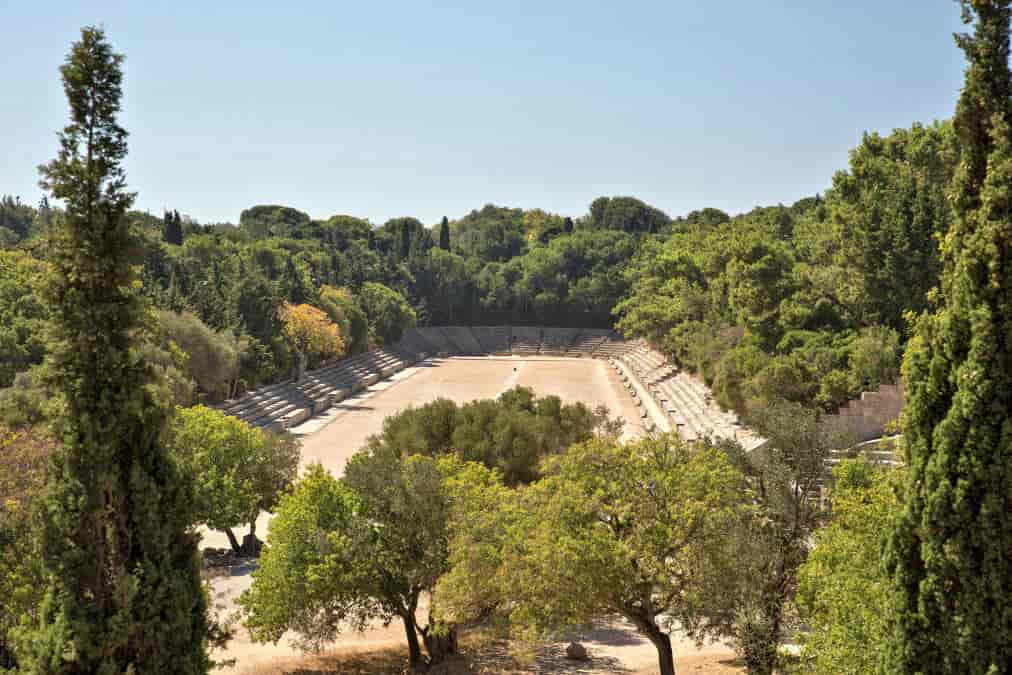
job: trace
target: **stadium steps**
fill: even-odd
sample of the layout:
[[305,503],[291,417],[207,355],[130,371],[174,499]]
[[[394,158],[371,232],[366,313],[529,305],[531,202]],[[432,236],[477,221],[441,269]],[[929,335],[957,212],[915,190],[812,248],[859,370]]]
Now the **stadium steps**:
[[523,326],[515,326],[512,330],[513,338],[511,348],[513,354],[529,356],[540,353],[543,329],[537,327]]
[[565,328],[545,328],[541,348],[541,353],[548,355],[562,356],[566,354],[573,342],[579,334],[579,329]]
[[573,341],[566,352],[574,355],[589,356],[593,354],[595,350],[607,341],[613,335],[613,331],[608,329],[583,329],[575,336]]

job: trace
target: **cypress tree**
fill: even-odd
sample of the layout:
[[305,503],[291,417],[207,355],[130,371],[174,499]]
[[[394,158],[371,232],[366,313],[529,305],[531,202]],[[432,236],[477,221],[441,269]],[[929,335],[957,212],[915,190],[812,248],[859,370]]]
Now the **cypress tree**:
[[177,212],[166,211],[164,215],[163,240],[166,244],[181,245],[183,241],[183,235],[181,223]]
[[411,231],[409,223],[406,220],[400,224],[400,259],[405,260],[410,256],[411,250]]
[[439,248],[445,251],[450,251],[450,234],[449,230],[448,219],[444,216],[442,219],[440,226],[439,239]]
[[944,264],[939,309],[920,319],[903,366],[909,395],[903,418],[908,471],[904,491],[904,505],[891,536],[886,557],[898,594],[893,651],[897,673],[1012,673],[1012,390],[1012,113],[1010,109],[1009,36],[1010,11],[1009,0],[962,0],[964,23],[974,23],[974,34],[955,38],[970,62],[954,119],[962,154],[952,187],[954,220],[940,248]]
[[53,461],[43,509],[42,552],[48,586],[36,622],[19,636],[19,655],[25,672],[70,674],[157,673],[206,673],[208,626],[197,555],[197,537],[189,530],[191,491],[161,442],[168,409],[159,399],[160,384],[138,352],[149,308],[135,284],[133,252],[142,248],[126,217],[135,195],[127,191],[122,161],[127,152],[126,131],[117,124],[121,95],[121,55],[114,53],[102,30],[85,27],[61,68],[71,119],[61,133],[58,157],[43,168],[41,186],[67,206],[52,234],[52,272],[46,291],[53,323],[48,370],[52,386],[63,394],[63,412],[55,423],[62,444]]

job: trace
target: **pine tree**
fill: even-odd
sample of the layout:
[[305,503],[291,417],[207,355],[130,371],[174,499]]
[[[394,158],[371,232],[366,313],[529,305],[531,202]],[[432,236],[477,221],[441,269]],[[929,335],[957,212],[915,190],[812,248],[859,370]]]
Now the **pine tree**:
[[450,234],[449,230],[448,219],[444,216],[442,219],[440,226],[439,239],[439,248],[445,251],[450,251]]
[[1012,370],[1012,120],[1012,79],[1008,68],[1010,8],[1008,0],[962,0],[964,23],[975,22],[973,35],[956,36],[970,63],[954,120],[962,155],[952,186],[954,221],[942,244],[943,271],[940,309],[920,319],[903,367],[909,392],[903,420],[908,469],[902,513],[891,536],[886,561],[899,593],[893,654],[897,673],[1012,673]]
[[58,158],[42,168],[42,186],[67,207],[54,230],[50,258],[53,270],[46,290],[53,322],[48,370],[53,388],[63,393],[63,413],[55,423],[62,446],[53,460],[44,506],[43,556],[48,584],[36,623],[19,635],[19,655],[25,673],[206,673],[208,625],[197,556],[197,537],[189,531],[191,490],[161,443],[168,410],[158,399],[158,382],[138,351],[148,308],[135,283],[133,251],[141,248],[126,216],[135,196],[127,191],[122,161],[127,152],[126,131],[117,124],[121,95],[121,55],[114,53],[101,28],[84,28],[61,69],[71,119],[61,133]]

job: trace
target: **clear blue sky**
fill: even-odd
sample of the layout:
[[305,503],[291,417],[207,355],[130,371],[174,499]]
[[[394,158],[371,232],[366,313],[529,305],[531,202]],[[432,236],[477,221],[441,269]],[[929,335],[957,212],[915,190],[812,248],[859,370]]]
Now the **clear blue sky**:
[[4,56],[0,63],[0,191],[38,201],[36,165],[53,158],[66,109],[57,70],[81,24],[102,23],[116,48],[127,55],[123,123],[131,133],[128,177],[141,209],[175,208],[202,221],[237,221],[241,209],[256,203],[290,204],[318,218],[345,212],[381,222],[393,216],[413,215],[428,223],[490,203],[582,215],[593,197],[632,194],[676,216],[707,205],[738,213],[759,204],[787,203],[825,189],[865,130],[882,131],[951,116],[962,79],[963,60],[950,35],[963,27],[953,0],[798,0],[794,2],[591,2],[246,2],[8,1],[0,11]]

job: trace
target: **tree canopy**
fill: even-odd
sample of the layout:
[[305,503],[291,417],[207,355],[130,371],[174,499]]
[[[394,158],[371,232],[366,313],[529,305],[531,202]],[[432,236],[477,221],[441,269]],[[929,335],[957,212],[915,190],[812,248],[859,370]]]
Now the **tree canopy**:
[[953,125],[960,142],[961,159],[952,184],[953,219],[942,244],[942,278],[937,307],[920,317],[903,366],[909,393],[902,421],[908,469],[901,517],[894,528],[887,553],[892,575],[901,595],[895,615],[894,669],[909,672],[1002,672],[1012,665],[1012,555],[1012,438],[1008,432],[1012,408],[1012,345],[1012,269],[1008,252],[1012,242],[1012,76],[1009,69],[1011,7],[1008,0],[962,2],[965,23],[973,24],[973,33],[956,37],[969,62]]
[[135,196],[127,190],[122,163],[127,151],[126,132],[119,124],[123,57],[115,52],[101,29],[87,27],[72,46],[61,71],[70,110],[69,121],[60,134],[58,157],[41,168],[44,188],[67,206],[57,219],[49,244],[52,269],[45,290],[53,323],[47,377],[62,396],[63,408],[54,424],[60,442],[48,475],[40,549],[46,590],[37,615],[19,636],[17,655],[23,669],[41,673],[72,672],[207,673],[208,621],[196,554],[196,539],[190,532],[190,485],[161,442],[168,411],[159,399],[159,382],[137,351],[143,341],[147,304],[139,291],[134,266],[137,239],[126,214]]
[[450,571],[439,580],[435,597],[436,609],[447,622],[462,622],[491,611],[504,611],[514,635],[532,637],[586,621],[602,613],[618,613],[628,619],[657,649],[661,674],[675,673],[670,633],[676,623],[690,630],[707,622],[709,613],[702,582],[724,552],[723,541],[742,504],[741,476],[722,452],[705,446],[691,447],[672,435],[621,445],[612,437],[598,437],[575,445],[548,462],[548,476],[520,490],[508,490],[495,473],[471,470],[452,483],[455,502],[465,509],[455,520],[449,549]]

